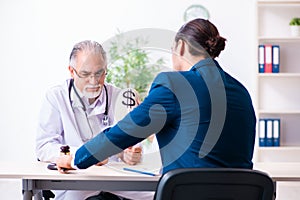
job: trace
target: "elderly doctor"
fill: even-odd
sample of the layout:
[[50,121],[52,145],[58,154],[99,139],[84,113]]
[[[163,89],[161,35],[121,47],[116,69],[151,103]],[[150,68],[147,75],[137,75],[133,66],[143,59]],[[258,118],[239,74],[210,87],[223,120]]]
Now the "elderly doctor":
[[[114,123],[114,103],[120,89],[109,84],[105,83],[105,79],[107,71],[107,65],[106,54],[102,47],[99,43],[92,41],[83,41],[76,44],[73,48],[70,57],[69,69],[72,79],[66,80],[63,84],[53,87],[47,91],[39,116],[36,143],[36,151],[37,157],[40,161],[49,162],[55,162],[59,155],[61,145],[70,145],[71,153],[76,151],[83,144],[94,137],[103,130]],[[131,165],[138,163],[141,158],[141,147],[127,148],[120,154],[111,157],[109,160],[115,160],[120,159]],[[100,192],[86,191],[54,191],[56,199],[73,200],[78,199],[82,200],[92,195],[98,194]],[[107,162],[108,160],[97,163],[100,165]]]

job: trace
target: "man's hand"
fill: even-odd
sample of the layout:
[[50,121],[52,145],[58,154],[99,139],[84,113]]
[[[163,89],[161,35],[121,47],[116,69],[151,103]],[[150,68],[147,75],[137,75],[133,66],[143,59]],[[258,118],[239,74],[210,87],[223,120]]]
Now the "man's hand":
[[121,153],[120,154],[120,158],[126,163],[130,165],[134,165],[140,162],[141,161],[142,153],[142,148],[138,146],[132,146],[134,147],[130,147],[126,149]]
[[66,171],[69,170],[74,169],[71,166],[72,156],[70,155],[62,155],[56,160],[56,164],[59,172],[64,174],[68,172]]

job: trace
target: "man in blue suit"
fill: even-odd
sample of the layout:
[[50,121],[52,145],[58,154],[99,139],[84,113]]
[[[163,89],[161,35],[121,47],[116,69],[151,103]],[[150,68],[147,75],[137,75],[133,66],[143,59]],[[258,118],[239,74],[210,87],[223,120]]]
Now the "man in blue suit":
[[252,158],[254,146],[256,119],[250,95],[243,85],[223,70],[215,59],[225,47],[226,39],[220,36],[218,30],[210,21],[202,19],[195,19],[182,26],[176,35],[172,51],[172,56],[174,72],[162,72],[154,80],[147,98],[115,126],[106,130],[84,145],[76,152],[75,157],[69,156],[63,156],[57,160],[58,169],[86,168],[141,141],[153,133],[156,133],[161,155],[163,167],[163,173],[176,168],[222,167],[245,168],[253,168]]

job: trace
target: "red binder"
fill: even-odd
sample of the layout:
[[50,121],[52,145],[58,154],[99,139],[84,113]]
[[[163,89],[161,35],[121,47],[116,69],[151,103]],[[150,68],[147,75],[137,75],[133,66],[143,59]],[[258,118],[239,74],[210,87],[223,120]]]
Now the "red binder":
[[265,44],[265,73],[272,73],[272,45],[268,44]]

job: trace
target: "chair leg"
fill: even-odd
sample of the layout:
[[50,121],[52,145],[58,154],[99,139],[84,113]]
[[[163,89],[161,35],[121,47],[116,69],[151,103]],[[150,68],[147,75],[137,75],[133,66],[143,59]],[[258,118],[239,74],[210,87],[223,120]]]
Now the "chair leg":
[[277,186],[276,188],[277,184],[276,186],[276,181],[273,181],[274,189],[273,200],[277,199],[276,198],[276,192]]
[[44,195],[42,195],[44,198],[44,200],[50,200],[50,198],[54,198],[55,196],[53,192],[49,190],[43,190],[42,193]]

